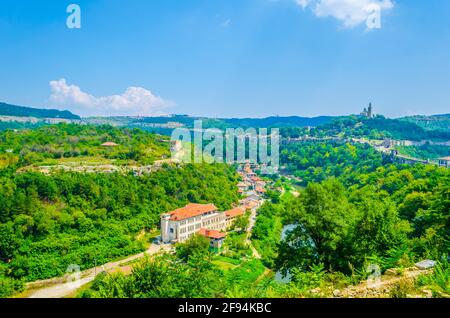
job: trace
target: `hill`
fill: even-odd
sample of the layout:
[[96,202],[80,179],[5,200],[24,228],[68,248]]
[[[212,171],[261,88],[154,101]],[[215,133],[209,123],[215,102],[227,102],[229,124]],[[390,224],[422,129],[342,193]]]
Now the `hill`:
[[[329,136],[339,136],[347,138],[357,137],[358,138],[363,137],[371,139],[380,139],[391,138],[399,140],[407,140],[420,142],[426,140],[430,141],[443,142],[450,140],[450,133],[449,129],[426,129],[421,126],[409,120],[391,119],[378,115],[377,117],[369,119],[358,116],[348,116],[336,118],[329,123],[311,129],[308,134],[318,137]],[[285,129],[281,132],[292,137],[306,133],[301,129]]]
[[[117,166],[132,165],[151,165],[157,160],[167,158],[170,154],[168,141],[159,136],[147,133],[138,129],[121,129],[103,125],[98,126],[70,124],[61,123],[57,125],[46,125],[38,128],[14,131],[8,130],[0,133],[0,156],[6,153],[12,156],[18,156],[20,167],[31,166],[48,166],[113,165]],[[109,142],[114,146],[108,146]]]
[[0,103],[0,116],[7,116],[24,117],[47,118],[53,118],[66,119],[79,120],[80,118],[79,116],[74,114],[69,111],[65,110],[66,111],[61,111],[53,109],[42,109],[13,105],[4,103]]
[[293,116],[283,117],[275,116],[264,118],[217,118],[197,117],[185,115],[172,115],[170,116],[148,117],[97,117],[83,118],[83,122],[90,124],[105,124],[122,127],[139,128],[165,135],[170,135],[173,129],[181,127],[192,129],[196,120],[201,120],[203,129],[214,128],[224,130],[228,128],[256,128],[309,127],[315,127],[329,123],[338,117],[327,116],[311,117],[305,117]]
[[417,115],[419,116],[414,116],[399,118],[399,120],[413,123],[427,130],[450,130],[450,114],[443,114],[441,115],[423,116]]

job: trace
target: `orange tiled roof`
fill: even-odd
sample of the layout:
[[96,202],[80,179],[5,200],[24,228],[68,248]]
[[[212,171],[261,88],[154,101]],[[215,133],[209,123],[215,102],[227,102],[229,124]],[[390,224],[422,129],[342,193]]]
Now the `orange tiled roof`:
[[242,208],[238,207],[237,207],[230,210],[224,212],[227,218],[228,217],[234,217],[239,216],[244,214],[244,210]]
[[224,233],[220,232],[216,230],[210,230],[203,228],[198,231],[198,234],[206,237],[211,238],[218,239],[223,238],[227,235]]
[[190,203],[184,207],[180,208],[168,213],[171,217],[170,216],[170,220],[174,221],[178,221],[197,216],[210,212],[212,212],[217,211],[217,207],[213,204],[200,204]]
[[247,209],[252,209],[258,206],[259,204],[257,202],[253,201],[251,201],[244,203],[242,206],[242,208]]

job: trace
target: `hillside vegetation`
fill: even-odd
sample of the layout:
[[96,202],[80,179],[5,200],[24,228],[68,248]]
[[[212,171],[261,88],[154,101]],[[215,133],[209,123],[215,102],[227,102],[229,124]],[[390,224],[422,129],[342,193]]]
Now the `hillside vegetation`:
[[442,141],[446,141],[450,140],[450,130],[445,128],[441,129],[426,129],[411,121],[395,119],[390,119],[379,115],[373,119],[368,119],[358,116],[348,116],[337,118],[328,123],[310,129],[289,127],[283,128],[281,132],[283,136],[296,138],[305,134],[316,137],[337,136],[344,138],[357,138],[380,139],[390,138],[400,140],[423,141],[421,140]]
[[[24,282],[54,277],[64,274],[69,264],[77,264],[83,269],[142,251],[148,244],[149,235],[156,235],[160,214],[180,207],[190,202],[213,203],[222,210],[228,209],[239,199],[236,187],[237,177],[233,169],[226,165],[185,165],[181,167],[165,164],[157,171],[137,177],[132,174],[116,173],[89,174],[70,172],[57,172],[47,175],[31,171],[18,173],[23,166],[38,165],[50,160],[73,160],[79,158],[100,158],[124,164],[149,164],[169,154],[167,139],[135,129],[119,129],[108,126],[84,126],[62,124],[42,127],[35,130],[7,131],[0,134],[0,298],[22,289]],[[119,146],[111,148],[100,147],[104,141],[115,141]]]
[[78,120],[81,118],[74,114],[69,111],[62,111],[51,109],[43,109],[33,108],[21,106],[12,105],[4,103],[0,103],[0,116],[9,116],[24,117],[47,118],[73,119]]
[[[125,164],[151,164],[156,160],[169,157],[170,153],[168,138],[147,133],[138,129],[120,129],[109,126],[101,126],[66,124],[44,126],[31,130],[20,130],[16,131],[8,130],[0,133],[0,154],[8,150],[20,158],[19,165],[52,165],[65,162],[69,159],[76,160],[93,158],[108,163]],[[104,142],[114,142],[117,147],[102,147]]]

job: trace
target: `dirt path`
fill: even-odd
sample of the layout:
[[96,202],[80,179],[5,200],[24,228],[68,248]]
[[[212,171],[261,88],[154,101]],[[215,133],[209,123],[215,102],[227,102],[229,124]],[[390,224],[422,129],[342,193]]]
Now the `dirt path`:
[[110,272],[115,270],[122,265],[144,257],[146,255],[153,255],[163,251],[167,251],[171,249],[171,245],[158,245],[152,244],[147,251],[128,257],[119,261],[112,262],[83,271],[80,273],[76,273],[76,280],[72,281],[68,281],[67,277],[62,277],[28,283],[26,287],[32,292],[26,297],[31,298],[62,298],[69,295],[84,285],[94,280],[96,276],[102,272]]
[[358,285],[345,288],[339,295],[335,295],[336,297],[351,298],[355,297],[359,298],[366,297],[372,298],[373,297],[383,297],[389,294],[390,291],[395,285],[401,281],[412,281],[421,275],[426,275],[432,273],[433,269],[427,270],[422,270],[415,268],[410,268],[400,275],[385,275],[381,276],[379,281],[375,281],[370,283],[366,281],[361,283]]
[[251,212],[249,222],[249,226],[247,230],[247,234],[246,241],[249,245],[252,251],[254,257],[258,259],[261,259],[261,256],[254,246],[252,245],[251,238],[252,231],[254,226],[256,222],[256,215],[257,209],[255,208],[250,210],[252,211]]

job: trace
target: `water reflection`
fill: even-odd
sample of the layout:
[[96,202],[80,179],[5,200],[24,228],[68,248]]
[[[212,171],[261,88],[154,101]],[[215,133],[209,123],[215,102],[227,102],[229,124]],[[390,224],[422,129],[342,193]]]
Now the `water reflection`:
[[[279,271],[275,273],[275,281],[282,283],[288,283],[291,281],[291,277],[292,277],[289,271],[287,272],[286,276],[282,276],[284,275]],[[289,232],[295,229],[297,225],[291,224],[288,225],[285,225],[282,230],[280,241],[281,241],[285,240]]]

